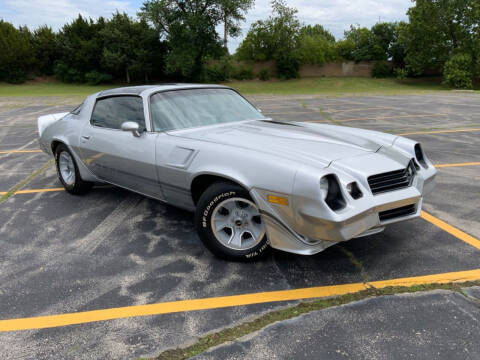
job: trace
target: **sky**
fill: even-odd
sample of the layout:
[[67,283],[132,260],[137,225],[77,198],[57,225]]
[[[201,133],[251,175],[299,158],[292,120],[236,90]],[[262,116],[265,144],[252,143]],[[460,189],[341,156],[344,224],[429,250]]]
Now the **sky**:
[[[321,24],[334,34],[336,38],[342,38],[344,30],[349,28],[350,24],[358,24],[362,26],[370,27],[378,21],[393,21],[406,20],[406,10],[413,5],[411,0],[286,0],[289,6],[297,8],[300,21],[305,24]],[[117,10],[135,17],[142,4],[143,0],[4,0],[0,0],[0,18],[17,26],[26,25],[31,28],[46,24],[56,30],[60,29],[62,25],[81,15],[94,18],[101,16],[108,17]],[[229,48],[232,53],[246,34],[251,23],[268,17],[271,11],[270,0],[256,0],[255,5],[247,14],[247,21],[242,24],[242,36],[229,40]]]

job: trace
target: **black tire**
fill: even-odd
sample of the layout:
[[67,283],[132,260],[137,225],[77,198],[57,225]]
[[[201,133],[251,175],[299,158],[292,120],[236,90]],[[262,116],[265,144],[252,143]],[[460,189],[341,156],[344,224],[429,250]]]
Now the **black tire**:
[[241,198],[253,202],[248,192],[243,188],[233,183],[227,182],[216,182],[209,187],[201,196],[197,204],[195,216],[195,225],[200,238],[205,246],[216,256],[224,260],[243,261],[254,261],[264,257],[270,248],[266,233],[262,238],[254,247],[243,250],[236,250],[225,246],[217,239],[211,227],[211,218],[217,206],[222,202],[230,198]]
[[[87,192],[92,188],[93,184],[92,182],[85,181],[81,178],[76,161],[72,154],[66,145],[60,143],[55,150],[55,158],[57,174],[60,181],[64,187],[66,191],[71,194],[78,195],[83,194]],[[63,178],[59,166],[59,156],[65,151],[71,158],[73,162],[75,178],[72,184],[68,184]]]

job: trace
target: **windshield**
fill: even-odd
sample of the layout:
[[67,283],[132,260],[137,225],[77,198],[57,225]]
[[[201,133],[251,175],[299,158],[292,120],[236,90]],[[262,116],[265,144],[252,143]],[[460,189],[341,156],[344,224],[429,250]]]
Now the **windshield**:
[[260,112],[241,96],[234,91],[229,89],[219,89],[206,88],[202,89],[196,89],[180,90],[158,93],[151,96],[151,112],[154,131],[164,131],[211,125],[232,122],[247,120],[264,119],[264,117]]

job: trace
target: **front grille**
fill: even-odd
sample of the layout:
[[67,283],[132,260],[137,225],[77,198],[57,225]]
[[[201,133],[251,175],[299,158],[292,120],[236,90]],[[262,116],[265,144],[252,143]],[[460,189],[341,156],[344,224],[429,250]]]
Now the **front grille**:
[[415,173],[415,168],[412,161],[411,161],[408,166],[404,169],[389,172],[373,175],[368,177],[368,182],[373,195],[379,194],[379,193],[391,191],[403,188],[410,186]]
[[405,206],[389,210],[380,212],[379,215],[380,221],[385,221],[414,214],[416,211],[416,205],[414,204],[413,204]]

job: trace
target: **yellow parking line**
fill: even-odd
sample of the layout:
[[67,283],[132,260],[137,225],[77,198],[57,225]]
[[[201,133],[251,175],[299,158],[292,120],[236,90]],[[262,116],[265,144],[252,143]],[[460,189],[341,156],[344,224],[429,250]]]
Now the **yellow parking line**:
[[454,282],[480,281],[480,269],[473,270],[404,278],[378,281],[367,283],[357,283],[317,287],[246,294],[220,297],[184,300],[152,304],[121,307],[88,311],[36,317],[0,320],[0,332],[58,327],[63,326],[132,317],[165,314],[189,311],[194,311],[273,302],[275,302],[342,295],[368,289],[369,287],[382,288],[393,286],[409,286],[423,284],[440,284]]
[[340,113],[356,111],[362,110],[360,111],[375,110],[382,110],[380,109],[386,110],[390,110],[395,108],[387,107],[373,107],[367,108],[369,107],[365,108],[361,108],[345,109],[327,109],[323,110],[323,112],[328,113]]
[[318,114],[316,111],[307,109],[307,111],[301,111],[283,112],[272,112],[264,111],[264,114],[267,115],[289,115],[293,114],[300,115],[304,115],[309,114],[307,115],[314,114]]
[[433,224],[443,230],[463,241],[476,248],[480,250],[480,241],[472,236],[458,229],[435,217],[424,211],[421,212],[421,217],[425,220]]
[[[48,192],[63,191],[66,189],[62,188],[47,188],[45,189],[37,189],[19,190],[13,193],[16,194],[24,194],[39,193]],[[7,192],[0,192],[0,196],[3,195],[7,194]]]
[[38,149],[33,149],[31,150],[4,150],[0,151],[0,154],[19,153],[35,153],[42,152],[42,150]]
[[439,134],[448,133],[465,132],[469,132],[480,131],[480,128],[471,128],[469,129],[465,129],[445,130],[438,130],[426,131],[410,132],[397,134],[395,135],[404,136],[410,135],[425,134]]
[[468,162],[466,163],[459,163],[443,164],[439,164],[435,165],[434,164],[435,168],[440,168],[455,167],[472,166],[476,166],[480,165],[480,162]]

